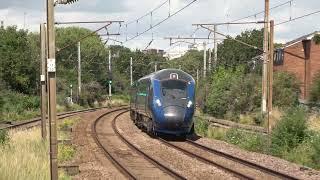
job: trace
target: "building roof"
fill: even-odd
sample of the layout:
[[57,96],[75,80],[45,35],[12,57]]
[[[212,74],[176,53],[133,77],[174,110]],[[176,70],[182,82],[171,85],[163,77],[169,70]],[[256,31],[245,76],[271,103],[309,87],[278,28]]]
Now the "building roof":
[[293,40],[286,43],[284,47],[287,48],[285,47],[289,47],[293,45],[302,41],[303,40],[307,40],[308,38],[308,40],[313,38],[315,36],[313,35],[320,34],[320,31],[316,31],[314,32],[313,32],[309,34],[305,35]]

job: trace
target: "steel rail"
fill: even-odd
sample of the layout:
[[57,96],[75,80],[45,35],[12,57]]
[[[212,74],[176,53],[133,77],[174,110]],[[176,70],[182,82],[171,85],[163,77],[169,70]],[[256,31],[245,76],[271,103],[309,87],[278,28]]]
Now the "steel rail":
[[298,180],[299,178],[283,173],[266,167],[260,165],[256,163],[251,162],[247,160],[237,157],[227,153],[213,149],[195,142],[189,139],[186,139],[186,142],[191,145],[199,148],[212,153],[223,157],[228,159],[253,168],[272,175],[279,177],[283,179],[287,179]]
[[[6,127],[0,128],[0,130],[6,130],[22,128],[25,126],[30,125],[34,123],[37,123],[41,121],[41,118],[39,117],[35,118],[30,120],[28,120],[21,122],[16,123],[18,124],[12,124]],[[109,107],[101,107],[97,108],[93,108],[81,110],[66,112],[58,114],[59,119],[70,117],[81,113],[90,112],[97,110],[108,108]],[[39,125],[37,124],[33,126],[30,127],[34,127]],[[120,107],[122,107],[121,105]]]
[[235,175],[237,177],[241,179],[245,179],[254,180],[254,178],[247,175],[241,173],[237,171],[227,167],[219,164],[213,161],[198,155],[188,150],[187,150],[175,145],[160,137],[158,137],[158,140],[164,144],[177,150],[187,155],[187,156],[195,158],[202,162],[206,163],[206,164],[215,166],[228,172]]
[[158,167],[165,172],[170,175],[174,178],[177,179],[181,179],[185,180],[186,178],[183,176],[179,174],[173,170],[167,167],[166,166],[142,151],[137,147],[125,138],[120,132],[116,126],[116,122],[119,117],[123,114],[127,112],[129,111],[127,111],[119,114],[114,118],[112,122],[112,126],[118,137],[120,137],[121,140],[138,153],[142,155],[144,157],[150,162]]
[[116,167],[120,172],[130,179],[137,179],[127,168],[118,161],[116,159],[103,145],[99,139],[97,131],[97,125],[100,120],[104,117],[112,113],[116,112],[127,109],[125,108],[113,110],[103,114],[95,120],[95,121],[92,125],[91,130],[92,128],[92,135],[94,139],[94,140],[98,146],[102,149],[105,155]]

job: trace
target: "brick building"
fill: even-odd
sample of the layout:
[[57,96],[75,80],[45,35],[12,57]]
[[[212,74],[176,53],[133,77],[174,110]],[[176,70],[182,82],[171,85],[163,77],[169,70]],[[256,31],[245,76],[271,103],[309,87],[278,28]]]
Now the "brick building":
[[[312,81],[317,73],[320,72],[320,45],[318,45],[312,40],[315,35],[320,33],[320,32],[315,32],[310,34],[306,35],[294,40],[287,43],[284,48],[276,50],[274,64],[274,71],[285,71],[290,73],[295,74],[300,83],[300,88],[301,92],[300,97],[300,101],[304,103],[308,101],[310,89],[312,84]],[[309,48],[310,54],[307,53]]]

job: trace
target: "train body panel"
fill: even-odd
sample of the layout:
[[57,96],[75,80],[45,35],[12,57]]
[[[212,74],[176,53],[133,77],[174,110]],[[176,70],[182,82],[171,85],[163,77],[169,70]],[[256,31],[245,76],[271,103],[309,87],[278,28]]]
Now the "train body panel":
[[144,127],[149,131],[160,133],[172,134],[177,135],[187,134],[193,131],[193,118],[194,112],[195,90],[195,83],[193,78],[183,71],[174,69],[165,69],[149,75],[138,80],[138,82],[132,87],[130,104],[131,110],[131,117],[138,126]]

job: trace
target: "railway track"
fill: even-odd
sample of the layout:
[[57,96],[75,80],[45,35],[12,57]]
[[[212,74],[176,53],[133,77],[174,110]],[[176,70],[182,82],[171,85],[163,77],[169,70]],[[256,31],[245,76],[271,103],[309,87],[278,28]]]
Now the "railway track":
[[186,139],[186,143],[187,143],[193,146],[214,154],[218,155],[225,158],[235,162],[237,162],[244,165],[260,171],[271,175],[277,177],[281,179],[287,179],[298,180],[299,178],[292,176],[276,170],[262,166],[258,164],[235,156],[218,150],[210,148],[201,144],[195,142],[189,139]]
[[280,172],[260,165],[223,152],[215,149],[210,148],[195,142],[187,138],[184,142],[175,142],[169,141],[160,137],[157,139],[166,145],[175,149],[189,156],[197,159],[209,165],[213,165],[226,171],[241,179],[291,179],[295,180],[299,178]]
[[[185,141],[170,141],[161,137],[157,137],[158,140],[165,145],[183,153],[188,156],[211,166],[213,166],[223,170],[228,173],[231,174],[240,179],[299,179],[289,175],[273,169],[268,168],[252,162],[246,160],[205,146],[197,143],[187,138]],[[129,139],[127,139],[122,135],[120,130],[116,126],[116,122],[117,118],[128,111],[123,111],[116,116],[112,121],[112,126],[118,136],[129,146],[134,150],[148,159],[154,164],[155,164],[161,169],[165,171],[169,174],[176,179],[184,179],[182,176],[169,169],[169,171],[165,165],[164,167],[160,164],[153,158],[149,156],[138,148],[137,146],[131,143]],[[133,179],[137,179],[134,177],[130,177],[128,174],[127,176]],[[125,171],[129,171],[128,169]]]
[[[159,174],[159,170],[161,171],[160,175],[165,179],[171,178],[174,179],[186,179],[181,175],[169,168],[159,162],[149,155],[143,152],[140,148],[133,144],[121,134],[121,131],[117,128],[116,123],[117,119],[122,115],[129,111],[124,108],[108,112],[100,116],[94,123],[92,127],[93,136],[96,142],[106,155],[124,175],[131,179],[137,179],[146,178],[144,175],[139,173],[145,171],[149,172],[149,175],[155,174]],[[110,131],[103,129],[108,132],[109,140],[108,147],[103,143],[103,139],[106,143],[107,136],[103,137],[99,136],[98,124],[103,120],[103,118],[117,111],[117,114],[111,119],[111,127],[114,134],[110,134]],[[129,148],[129,152],[124,153],[130,153],[134,152],[141,157],[138,157],[132,154],[129,158],[122,155],[119,151],[119,147],[113,148],[112,147],[113,142],[109,141],[118,141],[114,138],[116,137],[125,145]],[[133,164],[138,165],[135,163],[145,161],[141,167],[135,167],[131,165]],[[148,167],[149,169],[145,169],[141,170],[142,167]],[[120,148],[121,149],[125,148]]]
[[[41,121],[41,119],[40,117],[32,119],[15,123],[9,122],[0,124],[0,130],[4,130],[17,129],[31,128],[39,125]],[[67,112],[58,114],[57,117],[59,119],[61,119],[77,115],[82,113],[91,112],[102,109],[106,108],[108,107],[101,107],[99,108],[94,108],[82,110],[74,111]]]

